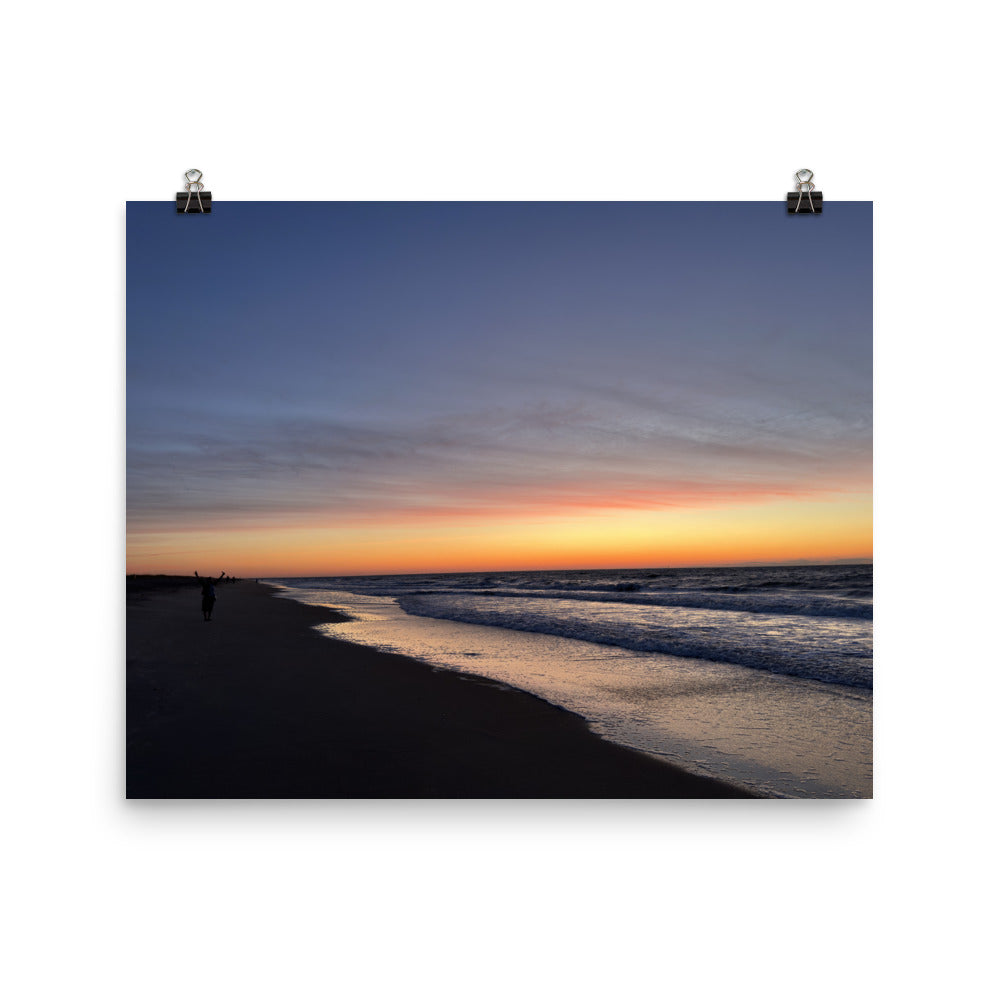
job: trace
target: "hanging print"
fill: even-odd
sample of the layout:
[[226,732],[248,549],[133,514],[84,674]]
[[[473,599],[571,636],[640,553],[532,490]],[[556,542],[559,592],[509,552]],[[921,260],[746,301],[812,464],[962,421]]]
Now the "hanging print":
[[870,798],[872,793],[872,203],[828,201],[821,212],[790,214],[783,203],[422,202],[218,203],[200,214],[145,201],[127,207],[127,791],[130,797]]

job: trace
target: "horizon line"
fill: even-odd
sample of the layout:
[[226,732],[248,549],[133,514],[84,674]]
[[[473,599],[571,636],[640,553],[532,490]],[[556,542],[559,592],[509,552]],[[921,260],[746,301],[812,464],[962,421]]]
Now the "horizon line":
[[[235,578],[246,580],[251,575],[256,579],[310,579],[337,578],[361,578],[395,576],[461,575],[529,573],[607,572],[645,570],[686,570],[709,569],[768,568],[794,568],[808,566],[852,566],[873,565],[873,557],[849,557],[835,560],[816,560],[748,561],[737,563],[699,564],[680,564],[665,566],[644,565],[624,566],[566,567],[507,569],[431,570],[400,573],[328,573],[303,575],[283,574],[271,574],[264,576],[257,574],[245,574]],[[185,577],[194,575],[189,573],[149,573],[134,572],[126,573],[126,577],[147,576],[176,576]]]

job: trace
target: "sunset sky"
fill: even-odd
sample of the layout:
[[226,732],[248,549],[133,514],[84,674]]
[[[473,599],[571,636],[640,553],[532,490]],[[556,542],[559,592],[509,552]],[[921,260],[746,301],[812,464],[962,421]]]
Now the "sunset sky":
[[820,218],[789,218],[778,200],[770,203],[218,203],[209,217],[178,217],[169,203],[131,202],[127,211],[127,571],[143,573],[219,573],[252,577],[543,568],[653,567],[871,558],[872,204],[829,202]]

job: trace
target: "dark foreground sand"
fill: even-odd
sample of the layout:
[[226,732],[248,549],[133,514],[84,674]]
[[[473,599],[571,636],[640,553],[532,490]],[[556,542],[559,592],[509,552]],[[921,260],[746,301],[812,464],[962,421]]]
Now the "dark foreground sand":
[[703,779],[597,738],[579,717],[525,693],[507,690],[488,680],[437,670],[413,660],[322,637],[309,626],[344,619],[331,612],[276,598],[264,584],[240,583],[221,586],[212,623],[202,621],[198,587],[175,589],[134,578],[129,581],[127,608],[127,736],[126,791],[129,798],[303,798],[518,797],[573,798],[610,797],[730,798],[747,796],[725,784]]

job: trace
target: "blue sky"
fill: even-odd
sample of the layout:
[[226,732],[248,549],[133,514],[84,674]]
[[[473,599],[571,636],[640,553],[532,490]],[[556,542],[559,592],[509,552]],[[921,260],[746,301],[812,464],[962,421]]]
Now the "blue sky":
[[820,218],[792,218],[773,203],[223,203],[202,219],[178,216],[159,203],[139,202],[127,211],[127,437],[130,546],[150,553],[145,536],[212,527],[272,528],[433,515],[499,517],[542,511],[730,503],[773,497],[857,494],[871,477],[871,203],[831,203]]

